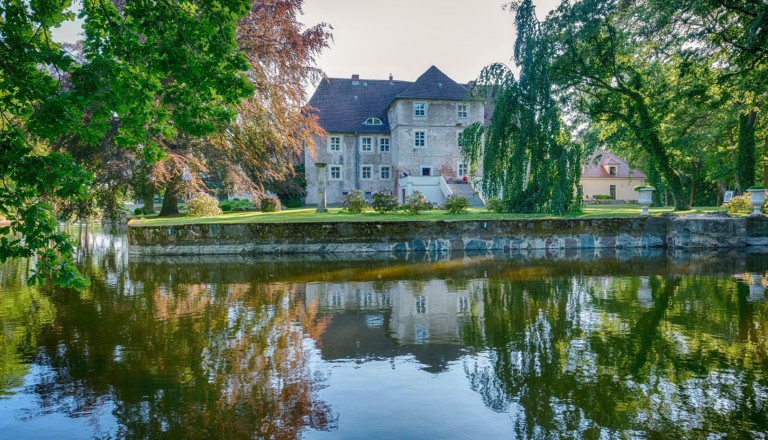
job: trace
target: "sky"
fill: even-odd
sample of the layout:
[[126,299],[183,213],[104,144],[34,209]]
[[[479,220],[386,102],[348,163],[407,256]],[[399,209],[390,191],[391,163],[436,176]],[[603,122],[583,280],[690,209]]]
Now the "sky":
[[[431,66],[436,66],[457,82],[465,83],[476,78],[484,66],[497,62],[511,65],[514,40],[513,14],[502,9],[509,0],[304,0],[304,14],[299,20],[308,27],[323,22],[332,26],[333,40],[316,61],[318,65],[329,77],[348,77],[357,74],[366,79],[386,79],[391,73],[395,79],[413,81]],[[73,42],[77,40],[80,27],[78,22],[69,22],[54,32],[54,39]],[[561,0],[534,0],[538,17],[542,20]]]
[[[483,67],[496,62],[512,65],[511,60],[514,42],[514,15],[502,7],[508,0],[305,0],[302,21],[307,26],[325,22],[332,26],[333,41],[318,59],[318,66],[330,77],[349,77],[355,73],[366,79],[386,79],[391,72],[395,79],[413,81],[433,64],[454,80],[461,83],[476,79]],[[549,11],[559,4],[561,0],[534,0],[538,17],[542,20]]]

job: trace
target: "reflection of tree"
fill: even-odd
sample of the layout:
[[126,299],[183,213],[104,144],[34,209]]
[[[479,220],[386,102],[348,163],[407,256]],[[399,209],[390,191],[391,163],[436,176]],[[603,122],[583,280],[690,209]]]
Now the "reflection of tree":
[[768,403],[767,355],[768,333],[765,329],[768,317],[765,304],[747,303],[748,287],[727,278],[693,276],[650,279],[654,302],[650,308],[637,305],[637,278],[561,278],[521,281],[491,282],[485,295],[485,335],[490,351],[491,366],[478,361],[464,366],[472,388],[480,393],[489,408],[510,413],[520,436],[525,438],[624,436],[639,432],[664,437],[692,437],[705,432],[732,435],[754,434],[768,425],[765,408]]
[[29,365],[24,361],[34,355],[37,348],[38,336],[42,328],[50,323],[56,315],[55,309],[49,300],[36,289],[19,285],[18,280],[24,278],[29,273],[29,269],[22,260],[12,260],[0,266],[0,398],[9,393],[12,388],[20,387],[29,369]]
[[317,394],[323,378],[311,373],[305,331],[318,333],[327,322],[316,319],[317,305],[298,302],[287,284],[211,283],[201,278],[186,281],[167,272],[155,278],[126,280],[123,274],[115,273],[104,265],[86,265],[107,273],[101,276],[95,269],[90,275],[94,285],[80,296],[61,291],[49,292],[59,311],[53,326],[55,331],[44,332],[37,361],[52,367],[48,376],[40,379],[37,389],[42,407],[77,416],[96,407],[106,398],[115,401],[114,415],[119,425],[117,435],[122,438],[298,438],[306,427],[322,430],[334,429],[335,421],[327,404],[318,400]]

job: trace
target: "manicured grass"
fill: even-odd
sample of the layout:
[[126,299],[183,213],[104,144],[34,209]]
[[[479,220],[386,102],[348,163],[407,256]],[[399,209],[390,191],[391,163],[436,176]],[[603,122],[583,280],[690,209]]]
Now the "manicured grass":
[[[226,213],[220,216],[199,218],[179,217],[164,218],[152,217],[132,220],[130,225],[143,226],[163,226],[197,224],[272,223],[301,222],[350,222],[371,221],[375,222],[388,221],[452,221],[475,220],[513,219],[560,218],[541,214],[504,214],[494,213],[478,208],[472,208],[465,213],[453,215],[441,210],[427,211],[418,215],[412,215],[401,212],[390,214],[379,214],[370,210],[361,214],[352,214],[333,208],[325,213],[316,213],[314,208],[291,209],[276,213],[246,212],[236,212]],[[565,216],[569,218],[608,218],[637,217],[640,211],[640,205],[591,205],[586,207],[582,213]],[[701,213],[722,212],[719,207],[700,207],[692,210],[674,213],[680,215]],[[674,212],[672,207],[650,209],[651,215],[656,216]]]

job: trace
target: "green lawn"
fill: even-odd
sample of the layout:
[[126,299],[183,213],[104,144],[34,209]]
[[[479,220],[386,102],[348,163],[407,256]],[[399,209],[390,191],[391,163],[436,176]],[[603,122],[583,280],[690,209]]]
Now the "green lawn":
[[[352,214],[333,208],[325,213],[316,213],[314,208],[290,209],[276,213],[246,212],[233,212],[214,217],[192,218],[182,216],[178,217],[162,218],[155,217],[137,218],[131,221],[131,225],[144,226],[162,226],[196,224],[271,223],[301,222],[384,221],[451,221],[474,220],[553,218],[559,218],[542,214],[501,214],[489,212],[484,209],[472,208],[468,212],[456,215],[450,215],[445,211],[439,210],[427,211],[418,215],[412,215],[400,212],[392,214],[378,214],[370,210],[361,214]],[[592,205],[585,207],[583,213],[565,216],[569,218],[605,218],[636,217],[640,211],[640,205],[625,204],[627,205]],[[717,207],[699,207],[689,211],[676,212],[677,215],[718,212],[724,211]],[[651,215],[656,216],[673,212],[672,207],[650,209]]]

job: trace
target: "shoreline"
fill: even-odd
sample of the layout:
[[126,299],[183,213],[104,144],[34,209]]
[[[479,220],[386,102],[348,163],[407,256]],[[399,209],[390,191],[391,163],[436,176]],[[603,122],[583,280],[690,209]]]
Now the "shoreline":
[[696,250],[743,249],[747,247],[768,245],[768,216],[736,218],[704,215],[618,218],[561,218],[492,220],[330,222],[193,224],[172,226],[128,225],[129,253],[135,255],[214,255],[309,254],[401,252],[508,252],[539,250],[558,253],[582,249],[685,249]]

